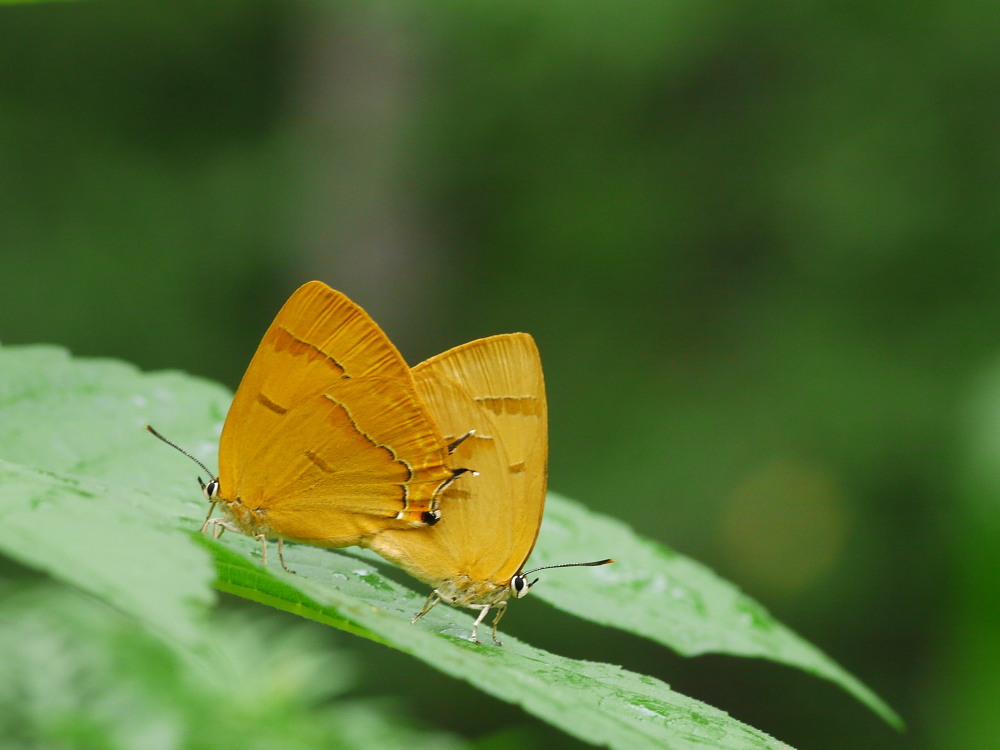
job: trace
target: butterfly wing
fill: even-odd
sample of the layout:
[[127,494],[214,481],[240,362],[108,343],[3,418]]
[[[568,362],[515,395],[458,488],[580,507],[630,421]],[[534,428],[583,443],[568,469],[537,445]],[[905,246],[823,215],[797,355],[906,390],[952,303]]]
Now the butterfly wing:
[[261,526],[277,536],[331,546],[355,544],[384,527],[420,525],[423,513],[436,505],[438,489],[453,475],[448,465],[447,443],[417,393],[413,377],[398,351],[369,316],[342,294],[315,280],[300,287],[283,306],[264,336],[240,384],[225,423],[220,442],[220,496],[225,500],[236,500],[256,514]]
[[542,516],[546,486],[547,442],[547,412],[543,377],[538,352],[533,340],[528,334],[508,334],[474,341],[443,353],[413,368],[418,390],[448,440],[455,440],[474,428],[475,434],[461,443],[452,454],[452,464],[478,471],[461,475],[441,495],[442,522],[414,533],[388,531],[373,539],[372,548],[420,580],[437,587],[447,582],[450,588],[462,591],[467,603],[486,598],[507,585],[523,565],[535,543]]

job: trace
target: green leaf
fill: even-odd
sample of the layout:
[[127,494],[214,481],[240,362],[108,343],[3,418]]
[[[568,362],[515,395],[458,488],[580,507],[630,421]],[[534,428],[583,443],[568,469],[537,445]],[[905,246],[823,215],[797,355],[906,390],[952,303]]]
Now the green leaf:
[[0,537],[0,551],[10,557],[89,592],[132,614],[169,640],[193,646],[202,636],[201,617],[215,598],[211,587],[214,577],[210,558],[191,541],[189,533],[176,526],[176,519],[162,515],[150,497],[137,490],[73,476],[62,476],[0,460],[0,515],[4,520],[4,532]]
[[586,560],[605,555],[615,556],[616,564],[593,569],[589,576],[552,574],[531,591],[559,608],[597,622],[650,638],[686,656],[713,652],[764,658],[799,668],[840,685],[896,728],[904,727],[901,718],[872,691],[819,650],[773,618],[764,607],[702,565],[658,543],[640,537],[624,523],[604,515],[600,515],[554,493],[549,493],[537,551],[532,556],[531,566]]
[[177,408],[200,417],[202,426],[223,418],[228,395],[224,389],[177,373],[142,374],[133,366],[111,360],[74,360],[62,349],[46,346],[0,347],[0,404],[4,417],[0,424],[0,507],[5,523],[0,548],[8,556],[100,597],[135,616],[166,637],[190,645],[201,636],[204,611],[216,600],[212,585],[215,576],[210,557],[190,537],[190,530],[199,526],[205,505],[174,481],[174,497],[184,498],[166,503],[151,495],[149,488],[169,486],[177,472],[172,457],[151,450],[142,429],[147,419],[176,413]]
[[485,692],[515,704],[564,731],[586,741],[623,750],[641,748],[683,750],[788,748],[785,744],[730,717],[722,711],[675,692],[659,680],[608,664],[573,660],[537,649],[507,635],[502,646],[472,643],[467,639],[474,619],[464,611],[439,605],[413,626],[408,621],[421,606],[425,597],[384,578],[370,563],[345,554],[299,546],[285,554],[297,574],[288,574],[275,565],[265,569],[245,558],[246,539],[227,534],[224,542],[205,540],[217,556],[220,589],[367,637],[411,654],[443,672],[466,681]]
[[[0,451],[5,479],[4,512],[15,517],[18,533],[0,541],[0,550],[96,594],[160,629],[191,639],[199,606],[208,602],[208,565],[189,531],[198,529],[206,508],[192,477],[199,471],[187,459],[154,440],[142,428],[148,421],[211,465],[230,395],[219,386],[176,373],[142,374],[129,365],[107,360],[72,360],[64,351],[48,347],[0,347],[0,401],[6,417],[0,427]],[[216,556],[220,588],[386,643],[525,709],[586,740],[624,746],[696,747],[694,738],[713,736],[716,747],[782,747],[779,743],[708,706],[676,694],[659,681],[610,666],[567,660],[507,638],[504,650],[467,642],[472,617],[441,604],[415,627],[407,622],[426,596],[396,585],[359,558],[291,544],[285,558],[301,575],[291,576],[247,562],[246,555],[261,555],[257,542],[227,533],[224,547],[243,552],[236,558],[219,543],[204,541]],[[552,494],[532,564],[575,562],[613,555],[616,565],[547,572],[537,594],[578,616],[641,634],[688,655],[710,651],[767,657],[837,681],[893,722],[897,717],[861,684],[768,615],[764,609],[701,566],[635,534],[620,522],[595,514]]]
[[188,521],[202,520],[206,507],[197,489],[192,462],[153,439],[144,429],[147,422],[159,427],[194,454],[214,457],[231,393],[217,384],[177,372],[142,373],[132,365],[115,360],[72,358],[64,349],[42,345],[25,346],[0,346],[0,404],[4,414],[0,424],[0,459],[57,472],[80,475],[129,488],[138,487],[171,499],[164,513],[189,529]]

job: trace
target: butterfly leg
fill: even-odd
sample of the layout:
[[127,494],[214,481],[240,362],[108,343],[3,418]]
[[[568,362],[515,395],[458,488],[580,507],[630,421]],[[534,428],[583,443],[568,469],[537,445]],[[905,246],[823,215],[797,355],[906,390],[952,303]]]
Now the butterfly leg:
[[229,530],[235,533],[243,533],[240,529],[234,526],[222,518],[214,518],[206,519],[203,529],[206,527],[212,527],[212,538],[217,539],[220,537],[224,530]]
[[279,537],[278,540],[278,552],[279,560],[283,569],[288,573],[295,574],[295,571],[289,568],[286,564],[283,557],[283,539]]
[[217,501],[211,501],[204,521],[200,529],[200,533],[204,533],[205,529],[210,523],[211,517],[217,504]]
[[471,429],[466,433],[455,440],[447,446],[448,453],[450,454],[454,452],[456,448],[460,445],[467,439],[471,437],[476,433],[475,429]]
[[466,468],[459,468],[452,471],[452,476],[446,479],[439,487],[436,493],[436,497],[447,490],[456,479],[461,476],[467,474],[471,476],[479,476],[478,472],[472,469]]
[[[477,608],[481,610],[473,625],[470,640],[476,643],[481,643],[477,638],[477,630],[480,623],[484,620],[492,605],[488,604],[482,605],[470,605],[470,608]],[[496,641],[495,636],[495,631],[494,634],[494,641]]]
[[417,613],[411,621],[411,624],[413,624],[433,608],[441,600],[441,596],[435,589],[429,596],[420,612]]
[[261,546],[262,558],[262,563],[265,567],[267,564],[267,547],[265,534],[261,533],[253,536],[255,537],[253,538],[260,542]]
[[503,601],[496,605],[497,607],[497,612],[492,624],[492,639],[498,646],[502,646],[502,642],[497,639],[497,629],[498,623],[506,611],[507,605],[507,601]]
[[[466,468],[460,468],[452,470],[452,476],[447,479],[438,489],[435,496],[438,496],[446,490],[459,476],[468,473],[472,476],[478,476],[478,472],[474,470]],[[476,430],[472,429],[463,435],[459,437],[446,447],[450,456],[456,449],[460,445],[475,434]]]

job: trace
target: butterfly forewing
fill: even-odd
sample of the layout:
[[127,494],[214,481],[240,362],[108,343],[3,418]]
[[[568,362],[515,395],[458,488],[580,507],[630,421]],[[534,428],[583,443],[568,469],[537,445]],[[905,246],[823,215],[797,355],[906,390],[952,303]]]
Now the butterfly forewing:
[[435,504],[438,490],[452,474],[448,465],[447,444],[416,391],[412,375],[398,351],[366,313],[341,294],[318,282],[309,282],[292,295],[265,334],[234,398],[220,441],[220,495],[259,512],[268,530],[279,536],[335,546],[360,543],[379,529],[421,523],[421,514]]

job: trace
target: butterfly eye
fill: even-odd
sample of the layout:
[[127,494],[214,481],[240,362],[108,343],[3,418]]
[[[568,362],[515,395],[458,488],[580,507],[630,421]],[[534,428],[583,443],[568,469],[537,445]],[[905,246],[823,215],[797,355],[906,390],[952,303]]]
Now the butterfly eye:
[[513,577],[510,583],[510,589],[516,598],[520,598],[526,595],[530,589],[538,580],[537,578],[529,584],[524,574],[518,574]]
[[213,501],[218,497],[219,491],[219,482],[218,477],[201,486],[206,497],[209,501]]

